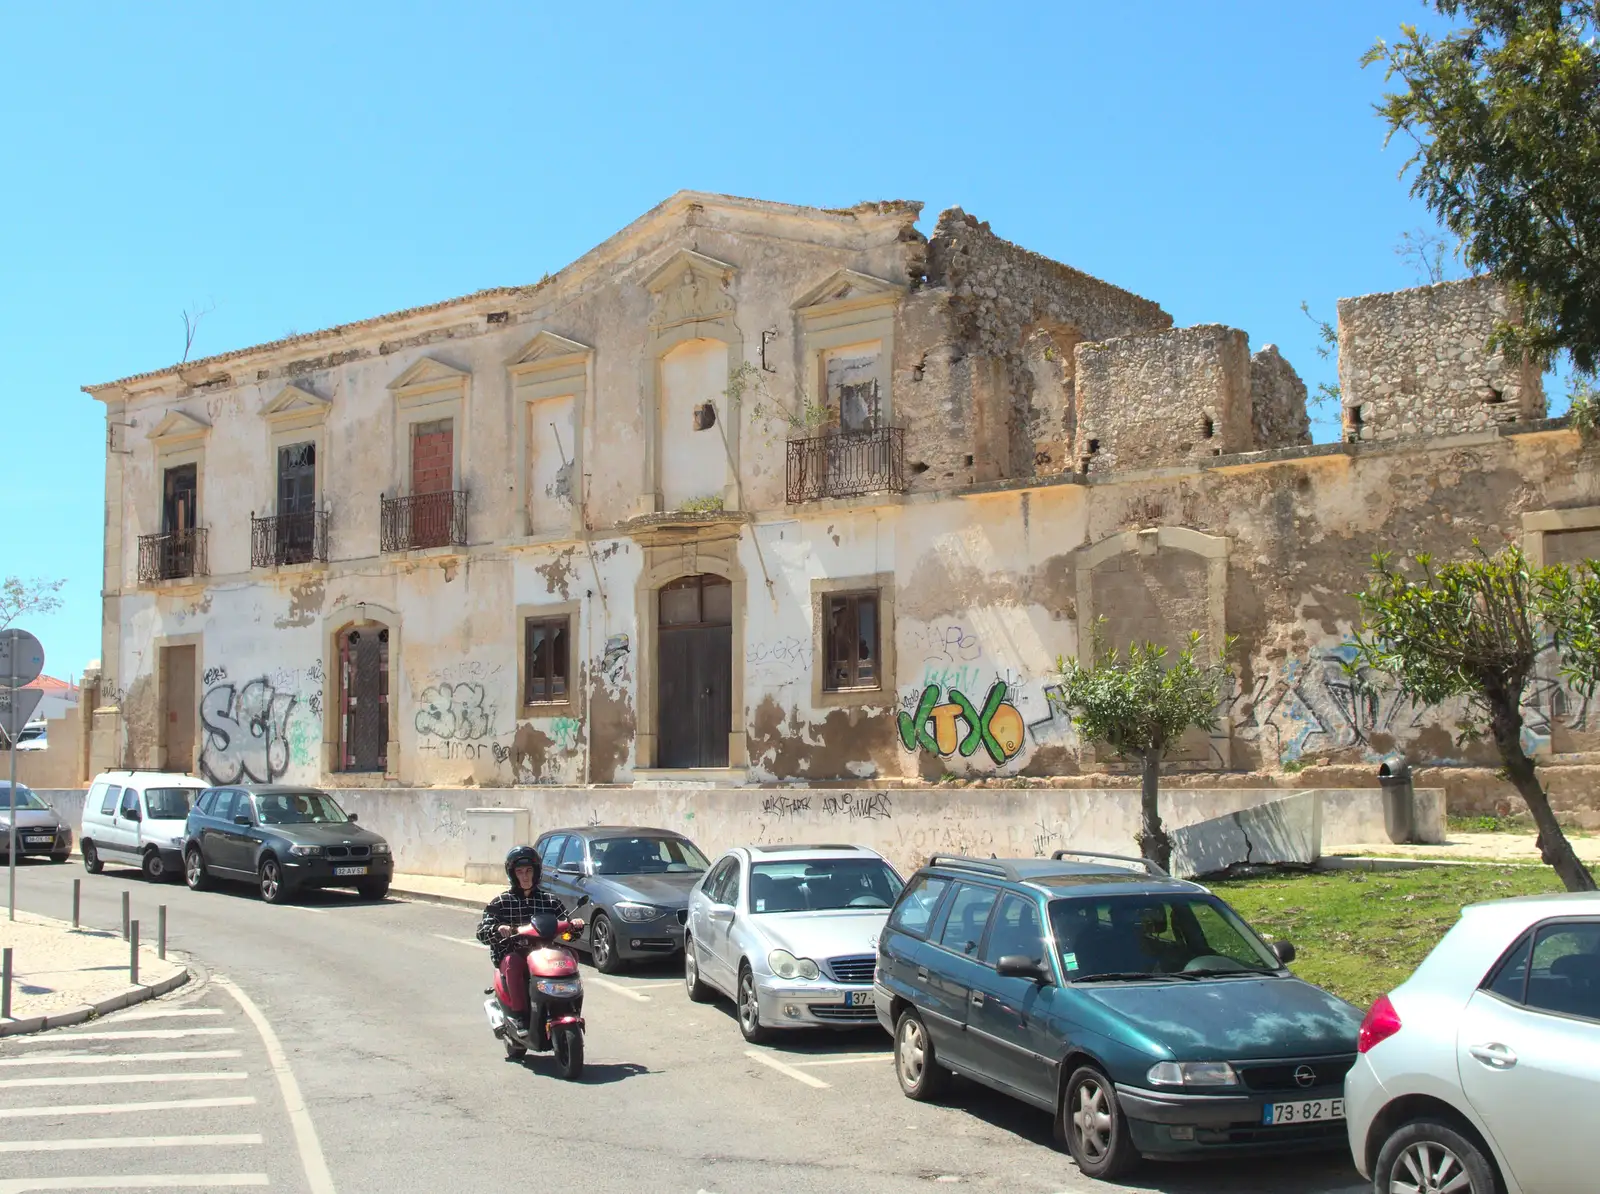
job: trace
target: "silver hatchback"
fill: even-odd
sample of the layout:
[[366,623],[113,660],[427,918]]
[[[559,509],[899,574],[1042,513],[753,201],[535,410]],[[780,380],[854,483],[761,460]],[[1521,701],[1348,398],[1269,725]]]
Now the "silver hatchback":
[[690,893],[685,949],[685,978],[690,999],[704,1003],[720,992],[736,1000],[740,1031],[752,1044],[766,1040],[777,1029],[858,1027],[876,1023],[873,989],[878,939],[904,880],[879,853],[859,846],[766,845],[735,848],[722,856]]

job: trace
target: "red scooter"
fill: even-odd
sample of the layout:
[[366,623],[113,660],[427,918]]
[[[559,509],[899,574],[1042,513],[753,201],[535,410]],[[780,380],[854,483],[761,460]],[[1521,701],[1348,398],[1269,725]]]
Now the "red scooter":
[[582,1014],[583,990],[576,957],[569,945],[581,932],[585,923],[581,919],[561,920],[549,914],[538,916],[517,931],[512,947],[525,958],[529,1014],[526,1030],[509,1014],[502,974],[497,969],[494,987],[485,991],[491,996],[484,1005],[494,1035],[501,1039],[509,1058],[520,1059],[529,1051],[552,1053],[560,1076],[575,1081],[583,1071],[585,1023]]

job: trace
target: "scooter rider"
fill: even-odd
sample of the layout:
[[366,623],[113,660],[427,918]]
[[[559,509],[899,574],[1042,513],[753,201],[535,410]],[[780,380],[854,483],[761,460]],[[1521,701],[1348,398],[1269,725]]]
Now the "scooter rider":
[[[526,975],[520,970],[513,940],[518,929],[530,923],[536,915],[549,914],[565,919],[567,911],[560,901],[539,890],[541,863],[538,853],[530,846],[522,845],[509,850],[505,860],[505,870],[511,885],[508,890],[492,899],[486,907],[476,933],[477,939],[490,948],[493,962],[501,972],[503,989],[513,1005],[504,1009],[525,1028],[528,1011]],[[575,927],[581,928],[581,922],[575,922]]]

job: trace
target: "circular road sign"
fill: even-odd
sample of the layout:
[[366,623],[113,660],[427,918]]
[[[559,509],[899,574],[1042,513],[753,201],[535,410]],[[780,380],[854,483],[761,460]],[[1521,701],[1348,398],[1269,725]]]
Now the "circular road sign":
[[44,661],[44,650],[39,640],[29,632],[13,628],[0,631],[0,687],[21,687],[32,683],[42,672]]

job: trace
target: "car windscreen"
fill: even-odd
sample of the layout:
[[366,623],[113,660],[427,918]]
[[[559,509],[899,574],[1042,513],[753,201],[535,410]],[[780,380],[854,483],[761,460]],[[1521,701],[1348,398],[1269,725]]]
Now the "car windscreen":
[[1133,894],[1057,898],[1049,903],[1050,917],[1063,972],[1069,981],[1081,981],[1099,976],[1156,976],[1174,974],[1204,975],[1277,972],[1282,964],[1226,904],[1212,896],[1200,894]]
[[[20,810],[41,811],[51,808],[26,785],[18,783],[12,790],[15,794],[15,807]],[[0,811],[10,810],[12,797],[11,793],[4,788],[0,788]]]
[[255,802],[260,823],[268,825],[315,823],[345,823],[349,818],[330,795],[317,792],[280,793],[256,794]]
[[188,788],[171,787],[167,788],[148,788],[145,792],[146,811],[149,818],[155,820],[181,820],[187,818],[196,790]]
[[751,866],[749,897],[751,910],[756,914],[851,909],[888,909],[894,902],[904,884],[892,868],[879,859],[823,859],[760,863]]
[[710,864],[691,843],[682,838],[646,835],[642,836],[621,836],[591,840],[590,845],[596,875],[699,873],[705,871]]

